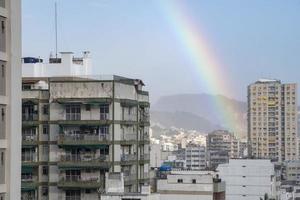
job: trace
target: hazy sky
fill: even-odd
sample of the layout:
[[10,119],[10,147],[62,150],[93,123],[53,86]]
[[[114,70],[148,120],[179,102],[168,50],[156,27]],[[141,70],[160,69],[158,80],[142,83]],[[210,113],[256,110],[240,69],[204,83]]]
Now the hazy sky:
[[[195,67],[190,60],[170,23],[168,14],[164,12],[160,0],[58,0],[58,7],[59,51],[73,51],[79,56],[83,50],[91,50],[93,61],[93,73],[98,74],[113,74],[144,79],[153,101],[163,95],[183,93],[211,93],[208,87],[204,86],[199,80],[201,76],[195,72]],[[202,34],[212,50],[212,56],[217,59],[226,72],[223,78],[233,83],[235,98],[246,101],[246,86],[261,77],[275,78],[280,79],[284,82],[295,82],[300,83],[300,1],[296,0],[292,1],[272,0],[267,1],[257,0],[242,1],[236,0],[209,1],[205,0],[185,0],[185,11],[188,18],[193,20],[196,27]],[[54,0],[22,0],[23,6],[23,56],[39,56],[43,58],[48,58],[51,51],[54,52],[55,43],[54,30]],[[170,5],[176,4],[176,0],[169,0]]]

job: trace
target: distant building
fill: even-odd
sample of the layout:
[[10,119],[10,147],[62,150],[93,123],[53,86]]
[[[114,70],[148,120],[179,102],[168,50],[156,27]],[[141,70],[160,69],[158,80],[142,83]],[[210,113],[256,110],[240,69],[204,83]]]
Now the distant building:
[[267,194],[269,198],[276,198],[277,193],[276,186],[276,180],[274,164],[272,164],[270,160],[238,159],[230,159],[228,163],[218,165],[217,171],[221,179],[226,182],[226,200],[258,200],[264,197],[265,194]]
[[294,184],[299,184],[300,186],[300,160],[297,160],[293,161],[288,161],[284,162],[284,169],[285,175],[284,173],[285,181],[291,182],[294,182]]
[[300,186],[298,185],[294,185],[284,184],[282,185],[281,185],[279,193],[279,200],[299,200],[300,198]]
[[225,182],[218,178],[219,177],[212,172],[182,171],[173,171],[164,178],[157,179],[157,191],[160,195],[160,200],[173,200],[177,199],[184,200],[225,200]]
[[150,151],[151,149],[150,158],[150,167],[152,168],[156,168],[160,167],[162,163],[161,154],[161,145],[159,144],[150,144]]
[[205,170],[206,168],[206,150],[205,146],[198,145],[194,144],[189,144],[186,146],[185,153],[186,163],[186,167],[187,169],[196,170]]
[[22,105],[22,182],[21,186],[22,194],[22,199],[30,200],[43,199],[58,200],[56,199],[78,200],[98,199],[98,194],[105,188],[105,173],[110,172],[122,172],[124,180],[124,192],[129,193],[139,193],[143,185],[149,185],[150,144],[149,131],[150,120],[149,113],[149,97],[148,92],[143,90],[144,83],[140,80],[132,79],[116,76],[100,77],[45,77],[23,78]]
[[20,200],[21,168],[21,140],[20,136],[21,128],[21,115],[20,111],[21,103],[21,49],[22,51],[21,42],[21,0],[0,0],[0,159],[0,199],[11,200]]
[[262,79],[248,86],[248,120],[249,156],[256,158],[265,158],[280,162],[287,160],[299,160],[299,153],[297,137],[298,128],[297,127],[298,120],[297,111],[297,84],[283,84],[278,80],[270,80]]
[[91,76],[92,65],[89,51],[84,51],[82,57],[74,57],[72,52],[61,52],[58,58],[54,57],[50,57],[48,62],[44,62],[44,60],[39,58],[31,57],[26,57],[22,58],[22,77],[40,77],[75,76]]
[[[238,145],[234,143],[232,143],[232,137],[231,133],[225,130],[217,130],[207,135],[207,143],[206,141],[207,149],[207,153],[208,165],[210,169],[216,169],[219,164],[228,163],[230,154],[231,152],[234,153],[239,154],[238,151]],[[232,149],[231,145],[233,145]]]

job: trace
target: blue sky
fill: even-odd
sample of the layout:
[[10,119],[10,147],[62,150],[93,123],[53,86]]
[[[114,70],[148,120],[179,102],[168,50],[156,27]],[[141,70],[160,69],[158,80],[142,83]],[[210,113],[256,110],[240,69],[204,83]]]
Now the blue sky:
[[[59,32],[59,51],[72,51],[79,55],[85,50],[90,50],[92,54],[95,74],[115,74],[143,79],[150,93],[152,100],[157,100],[159,96],[182,93],[211,93],[199,80],[199,76],[185,54],[161,7],[159,0],[57,0],[58,4],[59,18],[58,26]],[[206,1],[202,0],[186,0],[185,2],[190,18],[204,31],[208,42],[213,50],[213,56],[217,58],[228,73],[223,77],[233,82],[234,98],[246,101],[246,88],[248,84],[262,77],[280,79],[284,82],[295,82],[300,84],[300,1],[295,0],[285,1],[274,0],[270,1],[253,0],[249,1],[229,0]],[[54,0],[23,0],[23,56],[39,56],[43,58],[48,58],[51,51],[54,52],[55,45],[54,30]],[[176,0],[170,0],[171,4]]]

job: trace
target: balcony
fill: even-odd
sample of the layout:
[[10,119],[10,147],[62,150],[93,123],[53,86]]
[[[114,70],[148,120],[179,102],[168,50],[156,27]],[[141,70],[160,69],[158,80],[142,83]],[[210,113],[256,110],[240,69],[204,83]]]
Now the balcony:
[[71,188],[69,189],[75,188],[94,189],[100,188],[103,187],[104,183],[104,181],[100,181],[100,178],[98,177],[89,177],[73,176],[68,176],[60,179],[57,185],[58,188],[64,188],[66,189]]
[[122,154],[121,157],[121,162],[135,162],[137,158],[135,154]]
[[62,155],[58,164],[58,167],[63,168],[99,168],[106,169],[110,167],[110,162],[109,155],[98,155],[98,156],[91,154],[81,154],[79,155]]
[[142,144],[150,144],[150,138],[149,134],[144,134],[142,135],[141,135],[139,143]]
[[22,153],[22,165],[25,166],[34,166],[38,165],[37,158],[37,157],[35,153],[29,154],[30,153],[26,154]]
[[133,133],[129,133],[131,134],[123,134],[121,138],[121,144],[125,145],[127,144],[129,145],[137,142],[137,134]]
[[33,190],[37,189],[38,185],[37,178],[37,176],[27,175],[22,175],[21,180],[22,181],[21,184],[21,189],[24,191]]
[[58,139],[58,145],[63,146],[87,146],[104,145],[102,144],[106,145],[110,144],[109,134],[94,135],[86,134],[79,134],[77,135],[60,135]]
[[137,178],[136,173],[125,172],[123,173],[124,175],[124,182],[132,182],[137,180]]
[[37,126],[38,124],[39,117],[37,113],[35,114],[24,114],[23,112],[22,117],[22,125],[26,127]]
[[141,115],[139,119],[140,125],[143,126],[150,126],[150,119],[149,114],[144,113],[142,114]]
[[150,161],[150,154],[142,154],[144,155],[140,155],[140,159],[139,162],[143,164],[151,162]]
[[150,154],[143,154],[141,155],[140,156],[140,160],[150,160]]
[[35,135],[22,135],[22,145],[25,146],[33,146],[37,145],[37,136]]

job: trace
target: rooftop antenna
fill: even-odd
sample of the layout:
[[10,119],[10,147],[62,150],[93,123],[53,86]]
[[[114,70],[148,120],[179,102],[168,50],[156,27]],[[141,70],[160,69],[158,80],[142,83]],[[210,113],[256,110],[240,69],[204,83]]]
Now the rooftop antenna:
[[57,49],[58,43],[57,45],[58,41],[57,43],[58,38],[57,40],[58,36],[57,25],[57,1],[55,1],[55,46],[56,58],[56,60],[58,56]]

